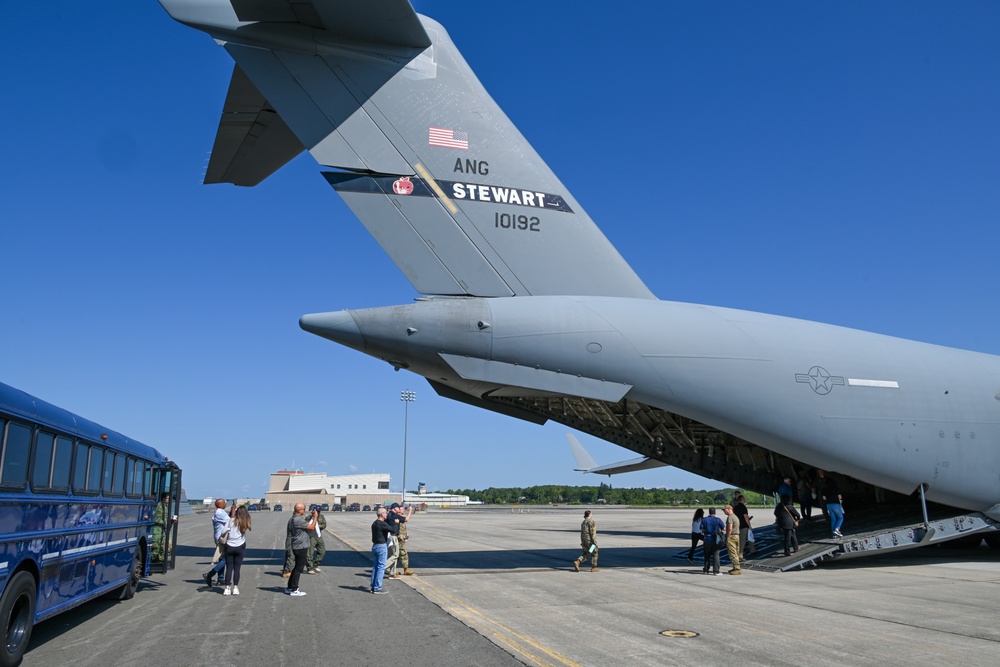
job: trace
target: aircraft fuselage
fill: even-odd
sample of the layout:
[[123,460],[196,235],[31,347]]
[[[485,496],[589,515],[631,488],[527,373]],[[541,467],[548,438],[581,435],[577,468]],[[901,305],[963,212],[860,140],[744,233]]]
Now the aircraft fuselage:
[[925,483],[928,500],[1000,516],[1000,400],[997,396],[1000,361],[998,357],[801,320],[723,308],[641,299],[590,297],[519,297],[515,298],[431,298],[408,305],[304,316],[302,328],[472,395],[549,393],[616,401],[623,397],[685,416],[797,460],[907,495]]

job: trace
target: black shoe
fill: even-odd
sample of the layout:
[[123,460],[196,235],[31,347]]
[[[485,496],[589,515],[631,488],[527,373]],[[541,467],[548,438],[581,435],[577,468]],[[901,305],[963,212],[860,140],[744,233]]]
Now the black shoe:
[[207,587],[211,588],[213,585],[213,577],[211,572],[210,572],[203,575],[203,580],[204,580]]

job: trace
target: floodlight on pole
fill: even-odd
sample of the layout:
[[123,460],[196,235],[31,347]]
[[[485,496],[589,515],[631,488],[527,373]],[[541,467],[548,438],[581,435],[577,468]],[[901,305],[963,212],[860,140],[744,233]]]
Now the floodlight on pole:
[[415,392],[410,390],[403,390],[401,393],[401,399],[404,403],[404,445],[403,468],[403,486],[401,496],[401,502],[405,507],[406,466],[407,454],[408,426],[408,409],[409,403],[415,401],[416,397]]

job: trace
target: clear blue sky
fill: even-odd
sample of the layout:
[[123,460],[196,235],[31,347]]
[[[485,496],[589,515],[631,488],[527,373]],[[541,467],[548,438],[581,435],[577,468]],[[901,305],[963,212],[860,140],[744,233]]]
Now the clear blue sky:
[[[1,293],[0,380],[156,447],[182,465],[188,496],[262,494],[270,471],[291,465],[338,475],[352,470],[390,472],[398,490],[402,475],[403,388],[418,392],[409,417],[408,487],[425,480],[432,489],[599,482],[575,473],[562,425],[531,426],[437,397],[423,379],[299,330],[301,314],[406,303],[417,294],[327,184],[308,154],[253,189],[201,185],[233,62],[209,37],[172,21],[154,0],[100,2],[8,3],[0,27],[4,120],[0,185]],[[823,2],[473,3],[423,0],[416,8],[443,23],[488,90],[659,298],[733,307],[804,318],[996,354],[1000,351],[1000,2]],[[663,469],[613,478],[620,486],[716,486],[680,471]],[[599,463],[631,458],[634,453],[579,435]]]

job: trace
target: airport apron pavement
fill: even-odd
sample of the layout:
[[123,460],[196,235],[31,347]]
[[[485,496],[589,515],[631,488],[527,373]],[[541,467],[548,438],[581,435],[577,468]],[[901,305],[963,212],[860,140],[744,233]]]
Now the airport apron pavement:
[[[133,600],[121,603],[97,601],[37,625],[24,665],[202,665],[512,665],[877,665],[1000,664],[1000,632],[995,623],[1000,607],[1000,554],[995,550],[927,549],[823,565],[783,574],[747,570],[740,576],[706,576],[684,558],[690,543],[690,510],[596,508],[600,572],[574,572],[570,564],[580,553],[579,536],[583,507],[430,510],[415,514],[409,526],[410,565],[418,574],[385,583],[386,596],[369,594],[371,513],[328,513],[327,552],[322,574],[301,576],[306,598],[291,598],[282,593],[287,580],[280,577],[287,513],[255,513],[238,598],[207,589],[201,579],[212,554],[210,514],[182,517],[176,570],[145,579]],[[768,511],[754,510],[760,520]]]

